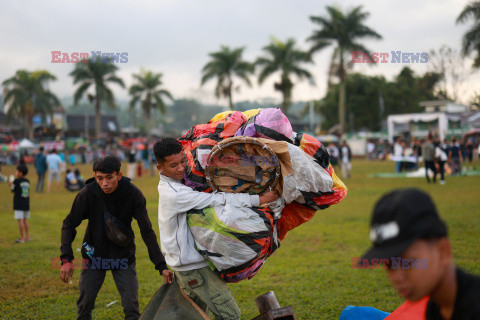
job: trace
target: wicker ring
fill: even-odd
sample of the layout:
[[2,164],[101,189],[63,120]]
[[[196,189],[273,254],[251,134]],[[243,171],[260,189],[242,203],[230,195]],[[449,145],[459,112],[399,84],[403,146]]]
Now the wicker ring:
[[215,183],[213,178],[214,174],[214,169],[212,166],[212,162],[216,157],[220,153],[230,147],[234,145],[241,144],[250,144],[257,145],[261,147],[267,151],[273,159],[277,159],[276,163],[275,163],[273,172],[270,173],[270,178],[265,185],[261,186],[262,189],[261,194],[268,190],[273,190],[278,182],[281,172],[280,164],[277,156],[271,148],[267,144],[263,143],[256,138],[241,136],[243,137],[236,137],[228,138],[218,143],[211,151],[207,159],[205,170],[206,181],[209,186],[214,192],[219,190],[218,186]]

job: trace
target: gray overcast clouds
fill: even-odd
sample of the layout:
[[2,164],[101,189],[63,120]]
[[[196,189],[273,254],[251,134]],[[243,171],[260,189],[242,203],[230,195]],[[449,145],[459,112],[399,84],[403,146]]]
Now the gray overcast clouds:
[[[208,53],[219,49],[221,44],[233,47],[246,46],[244,59],[252,60],[261,55],[261,48],[269,43],[271,35],[283,41],[290,37],[295,38],[300,48],[307,49],[306,39],[316,27],[308,20],[311,15],[325,15],[325,5],[338,5],[345,10],[361,4],[370,15],[365,23],[383,36],[381,41],[362,41],[372,52],[387,52],[399,50],[405,52],[427,52],[431,49],[438,49],[443,43],[459,50],[462,36],[468,25],[455,26],[455,20],[468,0],[406,0],[402,1],[384,0],[360,1],[254,0],[232,1],[218,0],[99,1],[3,1],[0,16],[0,82],[11,76],[19,69],[46,69],[59,78],[49,86],[59,97],[72,96],[74,91],[72,80],[67,74],[73,69],[73,64],[51,64],[51,51],[57,50],[68,53],[97,51],[108,52],[128,52],[128,63],[119,65],[119,74],[129,87],[131,83],[131,74],[143,67],[163,74],[164,86],[177,98],[196,98],[203,102],[215,102],[225,104],[225,100],[216,100],[213,95],[213,81],[200,89],[200,71],[208,59]],[[306,67],[315,75],[316,87],[311,87],[306,81],[296,84],[293,100],[304,100],[323,97],[326,87],[326,73],[332,52],[330,48],[317,54],[314,58],[315,63]],[[241,91],[234,95],[234,101],[272,98],[280,102],[280,94],[272,89],[273,78],[259,86],[254,82],[252,89],[242,84]],[[387,63],[374,66],[356,65],[354,71],[383,75],[389,80],[406,65]],[[478,71],[466,80],[462,99],[465,103],[475,90],[479,90],[480,76]],[[428,64],[407,64],[418,74],[428,71]],[[128,99],[127,90],[115,88],[117,98]]]

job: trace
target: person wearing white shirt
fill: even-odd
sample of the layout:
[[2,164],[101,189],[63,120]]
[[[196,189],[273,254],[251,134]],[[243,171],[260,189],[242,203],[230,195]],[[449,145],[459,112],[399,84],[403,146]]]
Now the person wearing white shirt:
[[[393,153],[396,158],[400,158],[404,156],[404,149],[401,143],[402,142],[402,138],[400,137],[398,137],[394,145],[393,152]],[[398,173],[402,171],[402,160],[398,159],[396,159],[396,172]]]
[[261,196],[238,193],[238,194],[220,192],[216,193],[207,193],[195,191],[182,183],[187,168],[182,145],[176,140],[172,138],[165,138],[156,142],[154,146],[154,153],[157,164],[157,168],[160,172],[160,180],[158,185],[159,199],[158,215],[161,249],[170,268],[174,270],[174,274],[180,286],[191,299],[204,310],[208,309],[215,315],[215,319],[240,319],[241,312],[230,290],[222,278],[210,268],[202,255],[196,250],[193,236],[187,223],[187,211],[194,209],[202,209],[210,206],[230,204],[235,206],[246,207],[259,206],[273,201],[280,195],[275,191],[271,191]]
[[56,181],[56,187],[58,192],[60,189],[60,169],[63,162],[59,155],[57,153],[56,149],[52,149],[50,153],[46,158],[48,169],[48,179],[47,190],[48,194],[50,192],[52,180],[55,179]]

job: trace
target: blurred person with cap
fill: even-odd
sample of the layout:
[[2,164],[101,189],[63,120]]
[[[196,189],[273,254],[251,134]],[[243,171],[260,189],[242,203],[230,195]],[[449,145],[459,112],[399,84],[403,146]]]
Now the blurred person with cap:
[[[480,278],[465,272],[455,266],[452,260],[452,250],[445,223],[441,220],[429,195],[417,189],[399,189],[384,195],[375,206],[371,222],[370,237],[373,243],[372,248],[361,258],[370,261],[382,259],[388,261],[386,265],[387,275],[392,285],[402,296],[411,301],[418,301],[424,297],[429,296],[426,312],[426,319],[452,320],[457,319],[480,319]],[[425,265],[418,267],[413,261],[425,261]]]

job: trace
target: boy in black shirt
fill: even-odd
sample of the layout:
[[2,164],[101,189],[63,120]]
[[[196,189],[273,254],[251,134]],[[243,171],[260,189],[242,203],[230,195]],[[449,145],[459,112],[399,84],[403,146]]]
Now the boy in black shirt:
[[461,319],[480,319],[480,278],[466,273],[459,269],[453,264],[451,245],[447,236],[447,227],[439,217],[431,198],[425,193],[417,189],[395,190],[383,196],[376,204],[371,222],[370,237],[374,245],[362,258],[373,262],[386,261],[388,279],[402,296],[411,301],[417,301],[426,296],[430,297],[426,311],[426,319],[452,320]]
[[163,278],[165,283],[171,283],[174,274],[167,268],[165,260],[161,252],[146,209],[146,200],[140,189],[131,183],[129,179],[124,177],[120,170],[121,164],[117,158],[110,156],[106,156],[96,160],[93,165],[94,178],[88,179],[85,183],[85,187],[77,194],[70,212],[63,222],[61,233],[61,256],[62,266],[60,272],[60,277],[66,284],[72,276],[74,272],[72,243],[76,236],[76,229],[83,220],[89,220],[82,243],[87,243],[94,250],[87,252],[85,247],[82,251],[83,260],[79,283],[80,296],[77,301],[78,315],[77,319],[91,319],[97,295],[103,284],[107,269],[111,271],[113,277],[121,298],[125,319],[134,320],[140,317],[138,298],[138,282],[136,268],[136,249],[133,230],[131,224],[134,218],[137,222],[142,238],[147,247],[150,259]]
[[29,193],[30,185],[29,180],[25,178],[25,177],[28,172],[28,168],[24,165],[19,165],[16,169],[16,179],[15,179],[9,183],[11,190],[14,194],[13,201],[14,217],[18,222],[20,234],[20,238],[16,239],[16,243],[25,243],[26,239],[28,241],[32,240],[29,235],[29,225],[27,220],[30,216],[30,204]]

